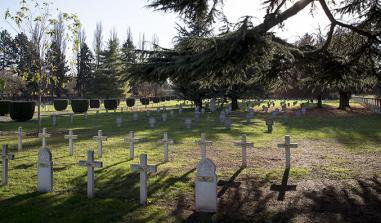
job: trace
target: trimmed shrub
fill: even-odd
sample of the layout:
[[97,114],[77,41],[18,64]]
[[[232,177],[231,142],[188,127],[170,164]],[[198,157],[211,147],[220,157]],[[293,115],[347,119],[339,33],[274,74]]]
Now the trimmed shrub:
[[133,98],[127,98],[126,101],[127,106],[129,107],[133,107],[135,104],[135,99]]
[[33,117],[35,110],[35,102],[27,101],[13,101],[9,103],[9,111],[11,119],[17,121],[27,121],[33,118]]
[[91,99],[90,102],[90,108],[100,108],[100,100],[98,99]]
[[6,100],[2,100],[1,102],[0,100],[0,116],[4,116],[8,114],[9,112],[9,107],[10,101]]
[[104,106],[106,110],[113,110],[117,109],[118,105],[118,100],[116,99],[105,99],[104,102]]
[[160,97],[160,101],[164,102],[166,100],[165,97]]
[[170,96],[166,96],[165,99],[166,101],[170,101],[171,99],[171,97]]
[[140,101],[142,105],[149,105],[149,99],[147,98],[140,98]]
[[68,100],[66,99],[55,99],[53,102],[55,110],[58,111],[63,111],[67,108],[68,104]]
[[89,105],[89,100],[87,99],[72,99],[71,102],[72,111],[75,113],[84,113],[88,111]]
[[160,102],[160,98],[158,97],[152,97],[152,102],[155,103],[159,103]]

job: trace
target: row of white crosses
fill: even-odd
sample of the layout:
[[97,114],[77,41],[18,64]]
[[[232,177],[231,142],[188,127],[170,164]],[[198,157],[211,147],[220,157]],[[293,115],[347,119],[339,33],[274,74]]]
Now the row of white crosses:
[[[215,166],[212,161],[206,158],[206,146],[213,142],[206,140],[205,133],[202,133],[200,141],[196,141],[200,148],[201,160],[197,166],[196,187],[196,210],[200,211],[213,212],[217,210],[217,193],[216,186],[217,178],[215,172]],[[53,173],[52,169],[53,165],[51,152],[46,146],[46,138],[50,136],[44,127],[43,132],[38,135],[42,140],[43,147],[39,150],[38,173],[38,183],[37,188],[39,192],[48,192],[52,191],[53,179]],[[140,154],[140,164],[131,164],[132,172],[140,172],[140,204],[146,204],[147,200],[147,174],[157,172],[157,166],[147,164],[147,154]],[[94,168],[101,168],[104,163],[94,160],[94,151],[88,151],[87,160],[79,161],[79,165],[87,167],[87,196],[90,198],[94,197]],[[7,146],[4,144],[2,152],[3,173],[2,180],[3,185],[7,184],[8,180],[8,161],[13,159],[14,155],[7,153]],[[286,160],[286,168],[290,168],[290,148],[296,148],[297,144],[290,142],[290,136],[285,136],[285,144],[278,144],[278,148],[285,148]],[[242,147],[242,167],[246,167],[247,163],[246,156],[246,148],[255,145],[246,141],[246,135],[241,135],[241,142],[235,142],[235,145]],[[158,142],[164,144],[164,161],[168,162],[168,148],[169,144],[173,144],[173,140],[169,139],[167,133],[164,133],[164,138]],[[125,140],[130,143],[130,158],[134,159],[134,144],[139,139],[135,138],[133,131],[129,135]],[[101,130],[95,138],[100,143],[107,138],[103,136]],[[77,138],[71,131],[64,137],[70,140]],[[69,152],[71,147],[72,143],[69,143]]]

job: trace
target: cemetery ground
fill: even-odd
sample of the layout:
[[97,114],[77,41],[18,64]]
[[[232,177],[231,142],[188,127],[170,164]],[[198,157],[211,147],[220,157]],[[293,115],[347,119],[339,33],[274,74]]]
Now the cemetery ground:
[[[310,107],[305,116],[297,117],[290,111],[288,125],[282,124],[282,114],[275,118],[274,131],[270,134],[266,132],[265,119],[270,115],[261,112],[259,107],[255,107],[255,116],[250,124],[245,124],[245,111],[235,111],[231,113],[232,127],[229,131],[218,121],[218,113],[206,112],[198,123],[193,121],[191,129],[185,128],[184,119],[188,117],[194,118],[193,109],[185,109],[181,116],[176,110],[174,119],[169,116],[166,122],[161,122],[161,115],[152,108],[151,116],[156,116],[157,128],[150,129],[144,112],[140,112],[138,121],[132,121],[132,112],[90,112],[87,120],[81,115],[76,115],[72,124],[69,117],[58,117],[56,127],[52,127],[50,118],[44,117],[43,125],[53,137],[47,139],[47,144],[53,154],[54,176],[53,192],[44,194],[36,192],[37,154],[42,141],[36,137],[37,120],[22,123],[0,120],[1,144],[8,144],[11,151],[15,153],[15,159],[9,162],[9,184],[0,188],[0,222],[190,222],[381,222],[381,116],[370,112],[359,104],[351,103],[353,111],[340,111],[336,109],[338,101],[325,101],[323,110]],[[206,132],[206,139],[213,141],[213,145],[207,147],[207,156],[216,164],[218,180],[218,214],[194,213],[194,192],[195,168],[200,158],[200,152],[196,143],[202,132]],[[95,199],[86,198],[86,169],[78,165],[79,160],[85,160],[88,149],[96,152],[97,144],[92,138],[100,128],[109,140],[103,143],[103,155],[101,159],[104,168],[95,169]],[[139,205],[139,173],[131,173],[130,164],[138,163],[140,153],[148,153],[148,164],[157,164],[158,172],[148,176],[148,206]],[[277,143],[283,143],[285,135],[291,135],[291,142],[298,143],[298,148],[291,148],[291,170],[285,170],[284,149],[277,148]],[[241,149],[232,143],[239,141],[241,134],[247,134],[247,142],[254,142],[254,149],[248,149],[247,168],[241,168]],[[132,130],[141,141],[135,145],[135,160],[129,160],[129,146],[122,140]],[[176,143],[169,146],[169,162],[163,163],[163,145],[157,143],[165,131]],[[68,156],[68,143],[64,136],[70,128],[79,137],[74,142],[74,156]],[[23,138],[23,151],[17,153],[17,129],[20,125],[29,134]],[[115,119],[119,116],[124,118],[123,127],[117,128]],[[174,108],[175,102],[167,105],[167,110]]]

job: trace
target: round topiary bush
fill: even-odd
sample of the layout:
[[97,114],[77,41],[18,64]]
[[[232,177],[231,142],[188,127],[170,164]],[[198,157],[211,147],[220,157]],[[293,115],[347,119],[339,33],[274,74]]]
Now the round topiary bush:
[[127,106],[129,107],[133,107],[135,104],[135,99],[133,98],[127,98],[126,101]]
[[89,100],[87,99],[72,99],[71,102],[72,111],[75,113],[84,113],[88,111],[89,105]]
[[170,101],[171,99],[171,97],[170,96],[166,96],[165,99],[166,101]]
[[160,98],[158,97],[152,97],[153,104],[154,103],[159,103],[160,102]]
[[105,99],[104,102],[104,106],[106,110],[113,110],[117,109],[118,105],[118,100],[116,99]]
[[27,121],[33,118],[33,117],[35,110],[35,102],[27,101],[13,101],[9,103],[9,113],[12,120],[19,121]]
[[140,101],[142,105],[149,105],[149,99],[147,98],[140,98]]
[[100,108],[100,100],[98,99],[91,99],[90,102],[90,108],[97,108],[95,109]]
[[164,96],[162,97],[160,97],[160,101],[163,102],[166,100]]
[[67,108],[68,104],[68,100],[66,99],[55,99],[53,103],[54,105],[55,110],[58,111],[63,111]]
[[0,100],[0,116],[4,116],[8,114],[9,112],[9,107],[10,101],[6,100],[2,100],[1,102]]

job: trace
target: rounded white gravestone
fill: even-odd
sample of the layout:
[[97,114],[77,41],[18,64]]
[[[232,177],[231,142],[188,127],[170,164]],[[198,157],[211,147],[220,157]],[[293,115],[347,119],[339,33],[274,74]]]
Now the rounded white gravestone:
[[40,192],[51,192],[53,188],[53,174],[52,165],[53,167],[52,159],[52,155],[50,151],[47,147],[43,147],[39,150],[38,157],[38,168],[37,166],[38,172],[38,180],[37,191]]
[[217,212],[217,183],[216,166],[210,159],[206,158],[200,161],[197,165],[197,169],[195,187],[195,193],[196,211],[205,212]]

